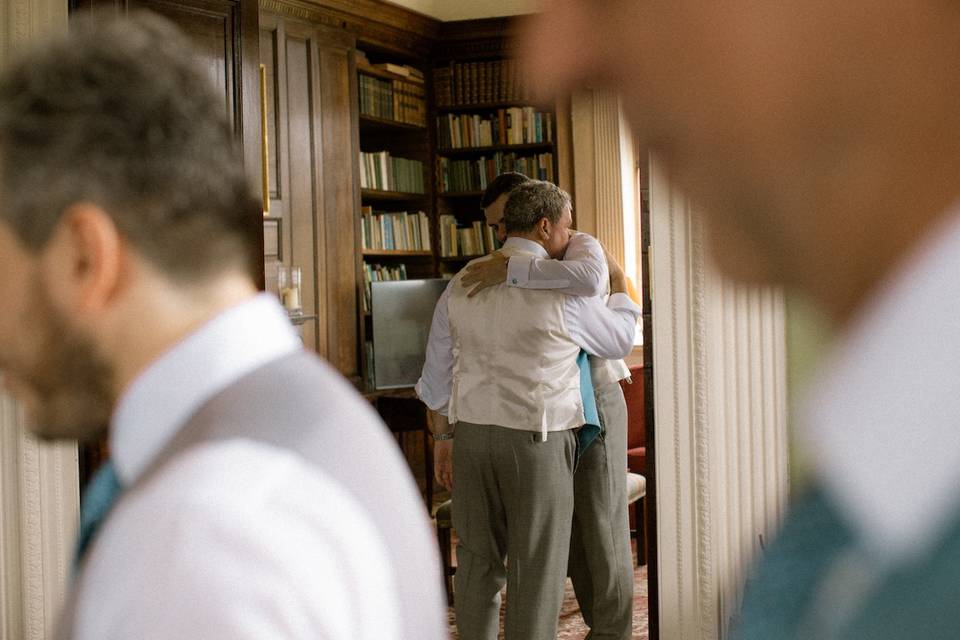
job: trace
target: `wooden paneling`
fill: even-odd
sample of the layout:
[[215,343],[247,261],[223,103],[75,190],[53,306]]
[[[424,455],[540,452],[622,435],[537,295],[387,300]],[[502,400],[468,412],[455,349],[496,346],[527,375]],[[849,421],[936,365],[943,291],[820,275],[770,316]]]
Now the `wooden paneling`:
[[[317,134],[313,106],[318,101],[315,92],[315,58],[312,54],[313,42],[308,36],[286,32],[282,40],[285,62],[283,85],[286,97],[287,153],[289,172],[289,195],[286,210],[289,247],[288,262],[301,267],[303,275],[302,298],[304,309],[313,314],[317,313],[318,283],[316,264],[318,227],[317,222],[318,210],[317,185],[318,159],[314,144]],[[318,335],[318,321],[303,325],[302,333],[305,344],[324,354],[328,352],[325,336]]]
[[266,76],[266,97],[269,181],[270,199],[278,199],[283,196],[280,187],[282,175],[280,170],[279,151],[279,124],[278,103],[279,97],[277,71],[278,41],[276,28],[268,29],[260,28],[260,63],[265,66]]
[[357,126],[354,72],[350,58],[350,49],[342,34],[324,29],[319,31],[320,87],[323,103],[321,110],[322,122],[322,188],[323,216],[318,235],[318,246],[322,248],[321,262],[327,273],[326,312],[330,320],[328,327],[328,360],[346,376],[355,376],[358,372],[358,342],[356,254],[356,236],[357,212],[356,186],[359,180],[353,133]]
[[440,22],[436,20],[379,0],[260,0],[260,8],[268,13],[352,34],[385,50],[394,50],[404,56],[424,57],[429,54],[440,30]]
[[277,92],[272,100],[268,89],[268,131],[275,131],[270,166],[277,176],[271,178],[271,215],[283,219],[283,263],[301,267],[303,276],[302,297],[304,313],[317,316],[301,327],[305,344],[323,356],[345,376],[355,376],[358,371],[355,229],[356,211],[355,105],[351,54],[355,42],[349,33],[266,12],[261,16],[260,37],[263,64],[267,65],[268,84]]

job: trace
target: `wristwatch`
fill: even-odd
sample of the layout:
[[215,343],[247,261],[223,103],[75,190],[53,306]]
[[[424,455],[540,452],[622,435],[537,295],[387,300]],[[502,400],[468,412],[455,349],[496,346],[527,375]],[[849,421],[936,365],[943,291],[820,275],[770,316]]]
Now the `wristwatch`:
[[435,433],[431,434],[434,440],[437,441],[450,440],[454,438],[454,431],[439,434]]

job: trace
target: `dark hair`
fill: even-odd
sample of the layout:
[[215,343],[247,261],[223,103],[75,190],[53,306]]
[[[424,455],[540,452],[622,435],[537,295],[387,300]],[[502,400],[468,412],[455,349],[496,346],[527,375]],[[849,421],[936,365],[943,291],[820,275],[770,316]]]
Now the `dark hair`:
[[137,12],[129,19],[97,24],[86,20],[74,21],[70,33],[29,51],[0,74],[0,192],[4,201],[0,214],[29,249],[39,251],[50,238],[63,212],[73,203],[88,202],[104,208],[121,233],[138,252],[173,279],[189,282],[233,268],[246,269],[252,258],[247,234],[254,202],[227,119],[223,92],[216,93],[190,43],[172,24],[155,15]]
[[507,172],[497,176],[486,188],[481,199],[481,207],[485,208],[491,205],[503,194],[512,192],[516,187],[532,180],[521,173],[513,172]]
[[542,218],[546,218],[553,223],[557,223],[566,208],[571,208],[571,200],[569,195],[553,183],[542,181],[529,180],[512,190],[504,208],[504,219],[505,229],[508,234],[515,233],[526,233],[533,230]]

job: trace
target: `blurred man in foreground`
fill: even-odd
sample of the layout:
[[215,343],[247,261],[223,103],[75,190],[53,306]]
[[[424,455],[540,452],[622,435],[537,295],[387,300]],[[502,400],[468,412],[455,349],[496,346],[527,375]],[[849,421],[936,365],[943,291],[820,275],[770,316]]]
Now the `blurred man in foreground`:
[[742,281],[785,285],[813,297],[833,319],[839,336],[804,406],[799,435],[816,454],[813,485],[795,499],[777,543],[767,550],[747,591],[738,638],[954,638],[960,636],[960,614],[955,595],[960,576],[960,399],[960,276],[960,74],[960,8],[954,3],[909,0],[897,3],[853,2],[758,3],[744,0],[663,2],[555,0],[523,36],[538,80],[546,91],[561,91],[588,82],[619,87],[628,115],[675,179],[695,200],[708,220],[715,260],[726,274]]
[[445,635],[437,553],[419,493],[392,439],[370,408],[341,377],[304,349],[277,300],[257,292],[250,275],[249,220],[258,214],[225,120],[223,97],[209,86],[190,44],[166,21],[146,15],[101,26],[74,25],[71,34],[28,53],[0,75],[0,365],[6,384],[24,404],[39,437],[90,439],[108,422],[111,457],[85,490],[72,593],[59,627],[59,637],[92,640],[142,638],[439,639]]

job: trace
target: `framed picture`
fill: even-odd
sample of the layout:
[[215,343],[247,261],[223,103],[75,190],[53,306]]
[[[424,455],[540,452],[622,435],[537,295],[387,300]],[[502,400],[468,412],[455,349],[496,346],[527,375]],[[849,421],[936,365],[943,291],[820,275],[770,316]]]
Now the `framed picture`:
[[263,222],[264,254],[265,260],[282,260],[282,245],[281,224],[282,220],[278,219],[269,219],[265,218]]

